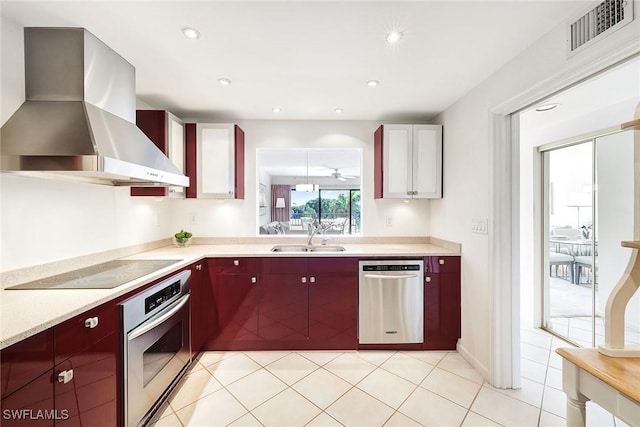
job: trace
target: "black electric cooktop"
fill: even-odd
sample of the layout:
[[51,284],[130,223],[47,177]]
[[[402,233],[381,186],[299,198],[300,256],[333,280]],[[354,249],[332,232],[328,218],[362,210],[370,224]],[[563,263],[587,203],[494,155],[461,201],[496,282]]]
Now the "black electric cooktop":
[[5,288],[18,290],[31,289],[109,289],[114,288],[173,264],[180,261],[175,259],[171,260],[116,260],[103,263],[57,275]]

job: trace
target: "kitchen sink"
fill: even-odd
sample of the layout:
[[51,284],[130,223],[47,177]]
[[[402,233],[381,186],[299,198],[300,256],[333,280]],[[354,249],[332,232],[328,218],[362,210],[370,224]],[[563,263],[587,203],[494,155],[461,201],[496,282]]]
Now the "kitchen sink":
[[319,246],[297,245],[277,245],[271,248],[271,252],[343,252],[347,250],[342,246]]

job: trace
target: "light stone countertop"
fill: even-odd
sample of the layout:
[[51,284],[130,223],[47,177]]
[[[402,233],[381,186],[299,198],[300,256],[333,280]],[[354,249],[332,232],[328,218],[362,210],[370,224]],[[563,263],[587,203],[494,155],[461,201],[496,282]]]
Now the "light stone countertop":
[[[99,305],[126,294],[142,286],[188,266],[193,263],[205,258],[242,256],[243,257],[358,257],[363,258],[377,256],[401,257],[412,256],[460,256],[460,245],[434,239],[424,238],[419,244],[412,240],[400,239],[396,242],[356,243],[330,242],[346,247],[346,252],[271,252],[271,248],[276,244],[293,244],[286,240],[264,240],[254,243],[194,244],[185,248],[166,246],[128,256],[122,259],[177,259],[176,263],[113,289],[98,289],[0,290],[0,349],[36,334]],[[48,267],[47,276],[63,272],[54,272]],[[3,287],[8,287],[6,278],[11,275],[5,275]]]

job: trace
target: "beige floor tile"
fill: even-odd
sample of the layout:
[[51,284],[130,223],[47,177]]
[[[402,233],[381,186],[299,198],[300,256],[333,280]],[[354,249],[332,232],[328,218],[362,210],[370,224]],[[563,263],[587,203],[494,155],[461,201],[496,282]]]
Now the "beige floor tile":
[[260,369],[250,374],[227,386],[227,390],[232,393],[235,398],[248,409],[251,410],[258,406],[287,388],[287,385],[268,371],[264,369]]
[[322,366],[338,357],[344,353],[342,352],[320,351],[307,351],[303,352],[296,352],[299,354],[315,363],[320,366]]
[[305,427],[341,427],[344,425],[339,422],[324,412],[320,414],[306,425]]
[[552,336],[547,334],[541,334],[530,331],[522,330],[521,329],[520,334],[521,342],[537,346],[547,350],[551,348],[550,347],[552,342]]
[[617,425],[612,414],[604,409],[600,406],[592,401],[588,401],[586,404],[586,423],[588,427],[616,427]]
[[[548,366],[553,367],[558,369],[562,369],[562,357],[554,351],[550,353],[549,359]],[[566,347],[571,347],[567,345]]]
[[511,397],[493,390],[487,387],[482,387],[471,408],[472,411],[500,424],[508,426],[513,426],[524,427],[537,425],[539,413],[539,409],[533,406]]
[[342,397],[325,410],[328,414],[346,426],[358,426],[369,427],[382,426],[391,416],[395,412],[392,408],[356,388],[352,388]]
[[460,426],[467,412],[466,409],[444,398],[422,388],[418,387],[412,394],[403,404],[398,411],[425,426],[436,426],[441,427]]
[[541,427],[566,427],[566,420],[563,418],[545,411],[541,411],[540,418],[538,426]]
[[547,364],[549,359],[549,355],[550,353],[549,349],[545,349],[540,347],[522,342],[520,347],[521,349],[521,358],[527,359],[541,364]]
[[262,427],[262,425],[254,416],[249,413],[246,414],[235,421],[228,425],[230,427]]
[[296,353],[292,353],[266,366],[266,369],[283,381],[290,386],[319,368],[318,365],[306,358]]
[[230,357],[225,358],[212,365],[210,365],[206,368],[222,385],[226,386],[240,379],[261,368],[261,366],[246,355],[240,353]]
[[324,368],[337,375],[351,384],[355,385],[376,368],[376,366],[357,357],[357,355],[350,353],[345,353],[325,365]]
[[154,422],[148,424],[149,427],[184,427],[176,415],[172,411],[169,415],[162,418]]
[[545,385],[555,388],[562,391],[562,370],[556,368],[548,367]]
[[185,376],[170,398],[170,403],[173,410],[176,411],[222,388],[222,386],[205,368],[191,373]]
[[384,369],[417,385],[421,383],[431,371],[435,367],[432,365],[402,353],[396,353],[380,366]]
[[244,354],[249,357],[257,363],[264,367],[273,362],[286,356],[292,352],[284,351],[245,351]]
[[521,359],[521,376],[536,382],[540,384],[544,384],[546,379],[546,373],[547,367],[546,365],[531,361],[527,359]]
[[282,392],[253,410],[252,413],[260,423],[267,427],[272,426],[276,427],[293,426],[303,426],[321,413],[321,410],[291,388],[288,388]]
[[387,360],[397,352],[393,351],[369,350],[371,351],[358,351],[357,353],[358,357],[374,365],[379,366]]
[[466,416],[462,424],[462,427],[499,427],[502,425],[497,423],[471,411],[469,411]]
[[206,367],[214,364],[219,362],[224,359],[237,356],[242,353],[234,352],[223,352],[209,351],[205,351],[200,354],[197,359],[199,363]]
[[485,385],[493,390],[515,398],[538,408],[541,408],[544,388],[543,385],[525,378],[521,378],[521,388],[517,389],[498,389]]
[[350,383],[322,368],[313,372],[293,385],[292,388],[316,405],[321,409],[325,409],[348,391],[352,386]]
[[393,408],[397,409],[415,389],[416,385],[402,378],[383,369],[379,368],[374,371],[357,384],[358,388],[374,397]]
[[465,378],[436,367],[425,379],[420,385],[422,387],[456,403],[466,408],[470,407],[481,386],[481,385]]
[[417,359],[427,363],[435,366],[446,356],[448,352],[438,351],[406,351],[401,353]]
[[484,383],[484,378],[476,372],[474,368],[457,353],[447,353],[443,359],[438,364],[438,368],[445,370],[480,384]]
[[182,423],[186,426],[225,426],[245,415],[248,411],[227,391],[223,389],[207,396],[198,401],[179,410],[176,414]]
[[544,390],[544,394],[543,398],[542,409],[553,414],[561,417],[566,419],[566,397],[565,393],[561,391],[551,387],[546,386]]
[[384,425],[384,427],[422,427],[422,425],[416,421],[399,412],[395,412],[388,421]]

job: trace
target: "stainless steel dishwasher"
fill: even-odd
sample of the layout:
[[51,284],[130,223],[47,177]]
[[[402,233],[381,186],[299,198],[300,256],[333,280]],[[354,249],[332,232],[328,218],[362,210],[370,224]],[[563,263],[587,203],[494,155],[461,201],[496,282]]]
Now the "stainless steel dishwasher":
[[359,302],[358,325],[358,339],[360,344],[390,344],[423,343],[424,296],[423,279],[423,260],[365,260],[359,262]]

